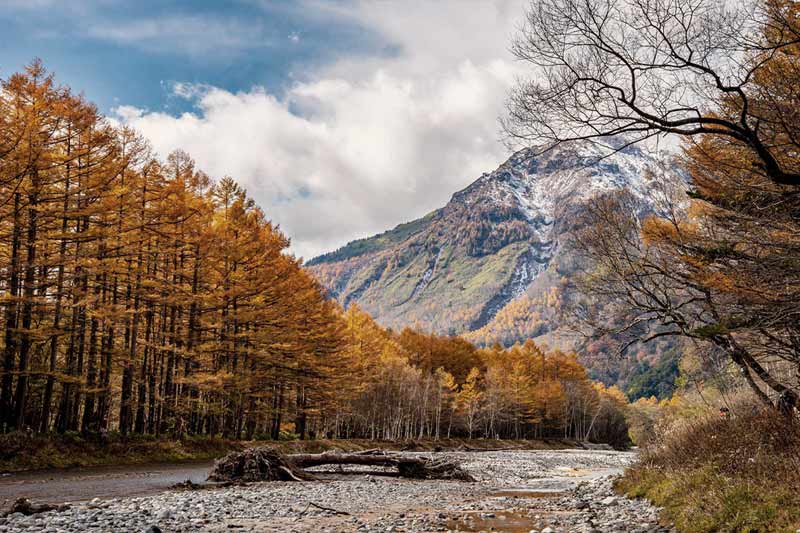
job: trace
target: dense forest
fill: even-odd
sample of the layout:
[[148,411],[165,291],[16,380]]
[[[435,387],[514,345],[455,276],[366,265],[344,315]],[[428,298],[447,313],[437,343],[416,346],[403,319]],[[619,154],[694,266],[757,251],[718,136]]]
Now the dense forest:
[[159,160],[142,136],[103,117],[90,102],[59,85],[38,61],[3,82],[0,97],[0,271],[2,275],[2,382],[0,386],[0,427],[4,431],[64,432],[141,434],[166,436],[207,435],[238,439],[321,436],[390,439],[459,436],[592,438],[624,443],[626,435],[623,394],[592,383],[573,354],[548,353],[531,343],[511,348],[479,350],[463,339],[384,330],[355,306],[345,312],[334,303],[286,250],[290,242],[231,177],[215,181],[197,168],[189,155],[179,151]]
[[84,99],[57,85],[38,61],[4,81],[0,102],[0,158],[4,340],[1,399],[3,428],[93,432],[117,427],[123,433],[203,433],[236,436],[280,427],[280,404],[286,400],[289,381],[296,387],[319,379],[318,392],[324,394],[324,374],[336,365],[341,331],[336,310],[293,258],[282,253],[289,243],[230,177],[213,183],[184,152],[175,152],[162,161],[153,156],[147,143],[131,130],[115,127]]

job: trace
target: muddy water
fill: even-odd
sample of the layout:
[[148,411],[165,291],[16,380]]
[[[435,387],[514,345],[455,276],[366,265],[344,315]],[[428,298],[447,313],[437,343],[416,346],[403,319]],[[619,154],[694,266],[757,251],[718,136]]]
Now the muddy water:
[[[532,510],[516,510],[517,504],[527,500],[536,500],[562,497],[580,483],[610,475],[617,475],[623,471],[619,468],[583,469],[560,466],[551,471],[556,475],[531,480],[523,487],[505,487],[491,491],[488,495],[488,499],[496,499],[498,510],[494,512],[469,512],[447,522],[446,526],[448,531],[465,532],[484,532],[499,531],[511,533],[526,533],[540,526],[542,517]],[[518,506],[536,510],[537,505],[528,504]]]
[[212,461],[176,463],[120,467],[116,466],[83,468],[65,470],[30,472],[0,475],[0,509],[6,508],[10,503],[20,497],[25,497],[37,502],[54,503],[87,501],[97,497],[106,499],[155,494],[163,491],[175,484],[189,479],[195,482],[204,481],[213,465]]
[[504,511],[496,513],[471,513],[460,519],[449,521],[446,525],[447,531],[466,532],[476,532],[499,531],[510,533],[527,533],[534,527],[535,523],[526,512]]

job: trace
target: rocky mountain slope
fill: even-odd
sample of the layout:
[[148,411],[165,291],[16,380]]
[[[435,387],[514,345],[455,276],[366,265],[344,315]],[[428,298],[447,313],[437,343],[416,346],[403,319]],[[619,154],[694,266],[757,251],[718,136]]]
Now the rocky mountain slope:
[[[439,333],[460,334],[480,344],[500,343],[506,345],[529,338],[564,348],[572,348],[581,341],[565,333],[560,315],[565,299],[569,297],[566,280],[583,268],[565,245],[566,235],[576,223],[587,200],[599,194],[625,188],[642,201],[644,211],[653,206],[663,179],[678,179],[662,161],[636,147],[628,147],[608,157],[589,142],[561,146],[537,157],[530,149],[517,152],[493,172],[485,174],[452,197],[445,207],[374,237],[355,241],[334,252],[313,259],[307,266],[345,307],[355,301],[387,327],[414,326]],[[609,375],[607,381],[616,382],[619,376]],[[592,347],[580,346],[589,355]]]

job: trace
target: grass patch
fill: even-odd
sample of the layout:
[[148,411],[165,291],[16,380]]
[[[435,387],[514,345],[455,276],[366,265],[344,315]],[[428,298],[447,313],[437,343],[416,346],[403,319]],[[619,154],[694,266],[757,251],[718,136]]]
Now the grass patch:
[[616,484],[617,490],[632,497],[644,497],[663,507],[662,518],[674,524],[679,531],[692,533],[729,532],[796,532],[800,526],[800,426],[771,413],[757,413],[726,420],[711,419],[692,422],[668,432],[660,441],[649,445],[643,452],[640,462],[629,470]]

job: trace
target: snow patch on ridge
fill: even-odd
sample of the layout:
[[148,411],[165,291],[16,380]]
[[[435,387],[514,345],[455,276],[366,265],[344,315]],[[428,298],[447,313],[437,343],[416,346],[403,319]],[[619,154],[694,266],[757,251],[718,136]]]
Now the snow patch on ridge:
[[655,181],[647,176],[665,174],[664,162],[645,153],[637,147],[628,147],[608,156],[596,146],[587,142],[561,145],[537,157],[532,150],[522,150],[514,154],[494,172],[485,174],[469,187],[457,195],[469,205],[488,201],[502,207],[515,207],[529,225],[531,249],[521,256],[509,281],[484,307],[470,329],[482,327],[507,303],[523,294],[538,276],[547,269],[557,250],[556,222],[568,213],[567,209],[583,203],[598,195],[624,189],[638,199],[650,205],[657,194]]
[[442,250],[440,247],[433,261],[429,265],[417,283],[408,299],[409,300],[413,298],[424,290],[428,285],[438,264],[442,254]]

